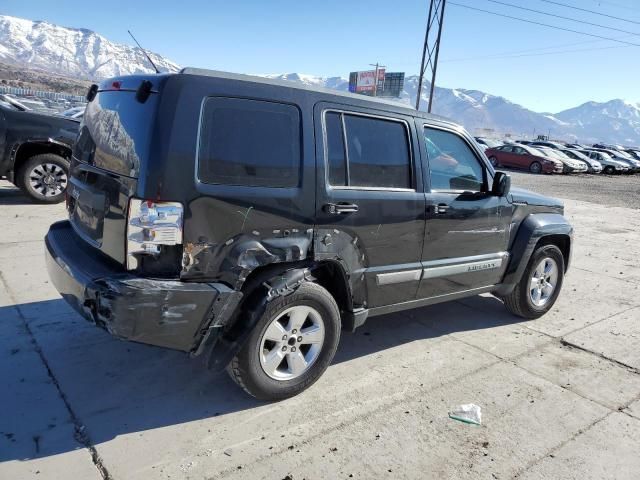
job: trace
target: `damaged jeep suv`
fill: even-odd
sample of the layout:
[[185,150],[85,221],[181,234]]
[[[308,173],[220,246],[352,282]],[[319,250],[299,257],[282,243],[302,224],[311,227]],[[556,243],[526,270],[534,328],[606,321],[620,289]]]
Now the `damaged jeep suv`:
[[570,260],[572,232],[558,201],[513,188],[507,175],[495,172],[477,144],[463,129],[449,121],[390,102],[287,82],[187,68],[179,73],[115,78],[89,89],[89,102],[72,155],[67,203],[69,220],[53,224],[46,237],[47,269],[56,288],[84,317],[118,337],[201,355],[215,372],[225,369],[250,394],[263,399],[281,399],[297,394],[314,383],[328,367],[337,349],[341,330],[354,330],[369,317],[490,292],[502,299],[509,312],[533,320],[548,311],[557,299]]

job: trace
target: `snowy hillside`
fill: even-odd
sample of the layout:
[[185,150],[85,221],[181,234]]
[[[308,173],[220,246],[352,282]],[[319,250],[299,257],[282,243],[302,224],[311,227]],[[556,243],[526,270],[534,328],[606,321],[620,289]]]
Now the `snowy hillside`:
[[[47,22],[35,21],[0,15],[0,62],[10,64],[46,70],[52,73],[92,80],[98,80],[118,75],[155,72],[140,48],[111,42],[104,37],[90,30],[62,27]],[[149,52],[152,59],[161,71],[178,71],[178,65],[156,54]]]
[[[529,137],[535,134],[550,134],[552,138],[590,142],[596,141],[640,145],[640,105],[615,99],[605,103],[588,102],[578,107],[554,114],[535,112],[502,97],[475,90],[442,88],[436,87],[433,112],[449,118],[465,126],[471,133],[498,136],[509,134],[520,137]],[[154,72],[144,54],[139,48],[112,42],[90,30],[63,27],[40,21],[35,21],[0,15],[0,64],[14,65],[23,69],[38,69],[42,72],[85,80],[98,80],[118,75]],[[348,81],[343,78],[289,73],[264,76],[344,91],[348,91]],[[405,88],[399,101],[411,106],[415,105],[418,78],[414,75],[405,78]],[[155,53],[149,54],[161,71],[175,72],[179,69],[178,65]],[[426,81],[422,93],[421,108],[426,109],[430,86]]]

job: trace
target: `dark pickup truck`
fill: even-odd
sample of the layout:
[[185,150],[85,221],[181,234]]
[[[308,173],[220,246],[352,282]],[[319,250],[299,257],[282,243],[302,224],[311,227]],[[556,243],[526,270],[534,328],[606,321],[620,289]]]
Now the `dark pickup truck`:
[[67,206],[70,220],[53,224],[46,236],[47,269],[55,287],[84,317],[119,337],[205,356],[213,370],[225,369],[248,393],[263,399],[281,399],[297,394],[317,380],[333,359],[342,329],[354,330],[370,317],[485,293],[496,294],[513,314],[532,320],[548,312],[558,297],[571,257],[573,230],[559,201],[509,186],[511,178],[493,168],[473,138],[457,124],[395,103],[291,83],[187,68],[182,73],[114,78],[92,87],[81,130],[73,151]]
[[6,96],[0,95],[0,177],[5,177],[35,201],[43,203],[55,203],[63,201],[68,181],[68,173],[72,147],[79,129],[79,121],[32,111],[27,109],[19,103]]

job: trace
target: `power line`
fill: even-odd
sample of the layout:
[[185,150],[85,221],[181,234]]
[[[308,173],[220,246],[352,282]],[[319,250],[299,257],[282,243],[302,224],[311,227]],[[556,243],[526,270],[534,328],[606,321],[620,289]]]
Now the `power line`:
[[[564,49],[568,47],[597,43],[605,41],[606,40],[597,39],[593,40],[583,40],[585,41],[567,43],[552,45],[545,47],[536,47],[522,50],[522,49],[496,53],[494,54],[482,57],[467,57],[470,58],[488,58],[510,56],[519,54],[523,54],[531,52],[543,52],[556,49]],[[624,48],[629,47],[626,45],[619,45],[621,46],[607,47],[605,48]],[[617,37],[616,39],[626,38],[626,36],[622,37]],[[454,61],[458,59],[448,60],[446,61]]]
[[640,44],[638,44],[617,39],[589,33],[543,23],[535,21],[498,13],[461,4],[451,1],[450,4],[461,7],[493,15],[511,19],[523,22],[537,25],[564,31],[578,34],[611,41],[628,45],[640,47]]
[[567,20],[574,22],[588,25],[606,29],[612,30],[636,36],[640,36],[640,33],[633,32],[625,30],[607,26],[600,24],[585,21],[546,12],[538,10],[528,8],[517,5],[496,0],[485,0],[492,3],[493,3],[510,7],[552,17]]
[[480,60],[503,59],[540,56],[544,56],[580,52],[612,49],[632,47],[629,45],[617,45],[614,46],[591,48],[574,49],[558,51],[532,53],[500,55],[471,57],[454,59],[443,59],[441,62],[449,63],[454,62],[462,62]]
[[639,12],[640,12],[640,9],[631,7],[613,2],[601,0],[593,0],[595,1],[599,4],[606,4],[622,9],[624,9]]
[[550,0],[540,0],[543,2],[560,6],[585,12],[602,16],[626,22],[640,25],[640,22],[619,17],[606,14],[599,12],[578,7]]

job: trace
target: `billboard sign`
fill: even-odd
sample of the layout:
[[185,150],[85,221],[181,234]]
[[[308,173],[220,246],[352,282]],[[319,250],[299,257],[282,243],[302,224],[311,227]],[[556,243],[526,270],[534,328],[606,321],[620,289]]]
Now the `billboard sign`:
[[[375,69],[370,71],[353,72],[350,76],[350,80],[349,91],[356,93],[370,92],[372,93],[376,88]],[[384,82],[385,78],[385,69],[378,69],[378,88],[380,88]]]

